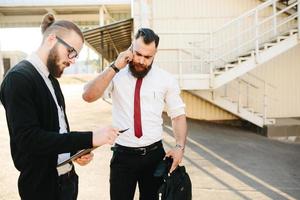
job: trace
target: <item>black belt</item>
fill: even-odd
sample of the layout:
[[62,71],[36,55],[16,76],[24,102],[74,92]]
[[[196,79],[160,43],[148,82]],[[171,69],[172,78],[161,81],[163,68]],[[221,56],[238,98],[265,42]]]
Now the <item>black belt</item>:
[[140,155],[145,155],[149,152],[157,149],[162,148],[162,141],[158,141],[148,146],[140,147],[128,147],[117,144],[115,144],[112,148],[111,146],[111,150],[117,152],[121,152],[129,154]]

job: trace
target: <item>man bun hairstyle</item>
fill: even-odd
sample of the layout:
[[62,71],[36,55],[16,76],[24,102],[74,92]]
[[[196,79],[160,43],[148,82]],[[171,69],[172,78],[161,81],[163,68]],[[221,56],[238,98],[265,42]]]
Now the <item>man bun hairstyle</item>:
[[42,34],[44,34],[47,28],[49,27],[54,23],[55,19],[53,14],[49,13],[45,15],[42,22],[41,27]]
[[148,28],[140,28],[137,32],[135,36],[135,39],[138,39],[139,37],[143,37],[143,40],[145,44],[149,44],[154,41],[155,42],[155,46],[157,49],[159,42],[159,37],[158,35],[154,33],[154,31]]
[[47,13],[43,18],[41,25],[41,31],[44,36],[44,37],[50,35],[48,34],[54,33],[60,36],[62,36],[66,34],[71,31],[72,31],[76,32],[81,38],[83,42],[84,40],[84,38],[82,33],[80,29],[77,25],[70,21],[64,20],[57,20],[56,22],[54,15],[50,13]]

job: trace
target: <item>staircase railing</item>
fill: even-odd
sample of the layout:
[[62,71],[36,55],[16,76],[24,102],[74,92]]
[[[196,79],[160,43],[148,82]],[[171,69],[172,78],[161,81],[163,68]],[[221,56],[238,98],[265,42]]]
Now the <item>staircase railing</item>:
[[240,112],[241,108],[247,109],[250,112],[263,118],[265,123],[267,120],[268,112],[268,107],[272,104],[269,102],[277,100],[271,97],[272,90],[276,90],[277,88],[271,84],[268,83],[264,80],[250,73],[248,73],[243,76],[215,90],[215,95],[219,96],[235,103],[237,111]]
[[[199,42],[192,42],[190,48],[184,45],[184,48],[164,49],[159,49],[159,52],[164,52],[168,55],[173,52],[172,56],[168,56],[169,60],[156,59],[165,69],[167,64],[171,72],[178,74],[180,83],[183,81],[183,75],[187,74],[191,75],[210,74],[210,80],[214,80],[214,69],[236,62],[238,57],[249,55],[255,56],[256,60],[259,61],[261,52],[260,50],[266,42],[270,42],[278,37],[286,34],[292,29],[296,29],[300,30],[300,14],[300,10],[294,11],[292,15],[288,10],[298,8],[300,3],[300,0],[291,1],[287,6],[278,11],[276,4],[281,0],[268,0],[260,5],[214,31],[207,34],[206,39]],[[224,97],[228,96],[228,99],[237,103],[237,111],[243,108],[248,109],[255,114],[260,115],[266,123],[268,114],[267,111],[270,105],[270,101],[274,101],[270,94],[270,90],[276,89],[275,87],[249,73],[213,91],[216,94]],[[252,77],[252,81],[245,79],[245,76]],[[298,30],[298,36],[300,40],[300,33]],[[162,58],[166,58],[164,55]]]
[[[276,4],[280,0],[269,0],[260,5],[221,27],[215,31],[211,32],[205,40],[201,42],[194,42],[194,46],[197,51],[202,53],[200,55],[206,59],[203,64],[207,68],[206,71],[213,72],[215,68],[219,68],[230,62],[234,62],[238,57],[245,53],[246,54],[254,50],[257,59],[259,59],[260,52],[259,49],[265,43],[273,39],[278,35],[283,34],[291,29],[299,27],[299,19],[298,24],[296,19],[299,18],[299,8],[297,13],[288,16],[285,12],[299,5],[299,0],[296,1],[281,10],[276,10]],[[197,52],[193,54],[197,56]]]

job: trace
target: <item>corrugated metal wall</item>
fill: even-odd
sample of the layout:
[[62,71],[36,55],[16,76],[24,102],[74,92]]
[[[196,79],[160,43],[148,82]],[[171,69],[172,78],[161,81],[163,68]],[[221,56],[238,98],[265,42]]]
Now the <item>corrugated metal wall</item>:
[[272,84],[276,87],[275,89],[269,86],[267,88],[267,94],[269,98],[268,103],[269,106],[268,111],[268,117],[273,117],[277,118],[282,117],[300,117],[300,77],[299,79],[300,71],[300,45],[297,46],[282,54],[277,57],[253,70],[252,73],[259,77],[263,79],[268,83]]
[[237,119],[237,117],[228,112],[227,112],[212,104],[186,91],[182,91],[181,95],[186,105],[186,112],[188,117],[190,118],[204,120],[232,120]]

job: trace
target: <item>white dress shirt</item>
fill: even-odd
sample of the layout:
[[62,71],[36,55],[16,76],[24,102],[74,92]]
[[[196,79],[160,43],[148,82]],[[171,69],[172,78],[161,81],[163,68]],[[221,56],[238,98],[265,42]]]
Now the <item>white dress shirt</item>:
[[133,147],[140,147],[152,144],[162,139],[162,122],[163,124],[162,113],[164,108],[166,105],[167,112],[170,117],[174,118],[185,113],[185,106],[180,96],[180,89],[176,79],[169,73],[153,65],[151,70],[149,72],[143,79],[140,92],[141,117],[142,125],[142,130],[143,134],[141,138],[134,137],[134,94],[136,81],[137,79],[130,73],[128,66],[121,70],[116,74],[108,88],[107,92],[111,93],[112,99],[112,105],[113,126],[122,129],[130,128],[129,130],[123,133],[117,138],[116,143],[124,146]]
[[[42,77],[51,93],[54,101],[55,101],[57,107],[59,123],[60,128],[59,133],[62,134],[67,133],[67,125],[65,119],[63,108],[59,106],[55,93],[54,89],[50,80],[48,77],[50,73],[46,65],[44,64],[36,53],[32,53],[26,60],[30,62],[36,69]],[[58,155],[58,163],[60,163],[65,160],[69,158],[70,158],[70,153],[63,153]]]

